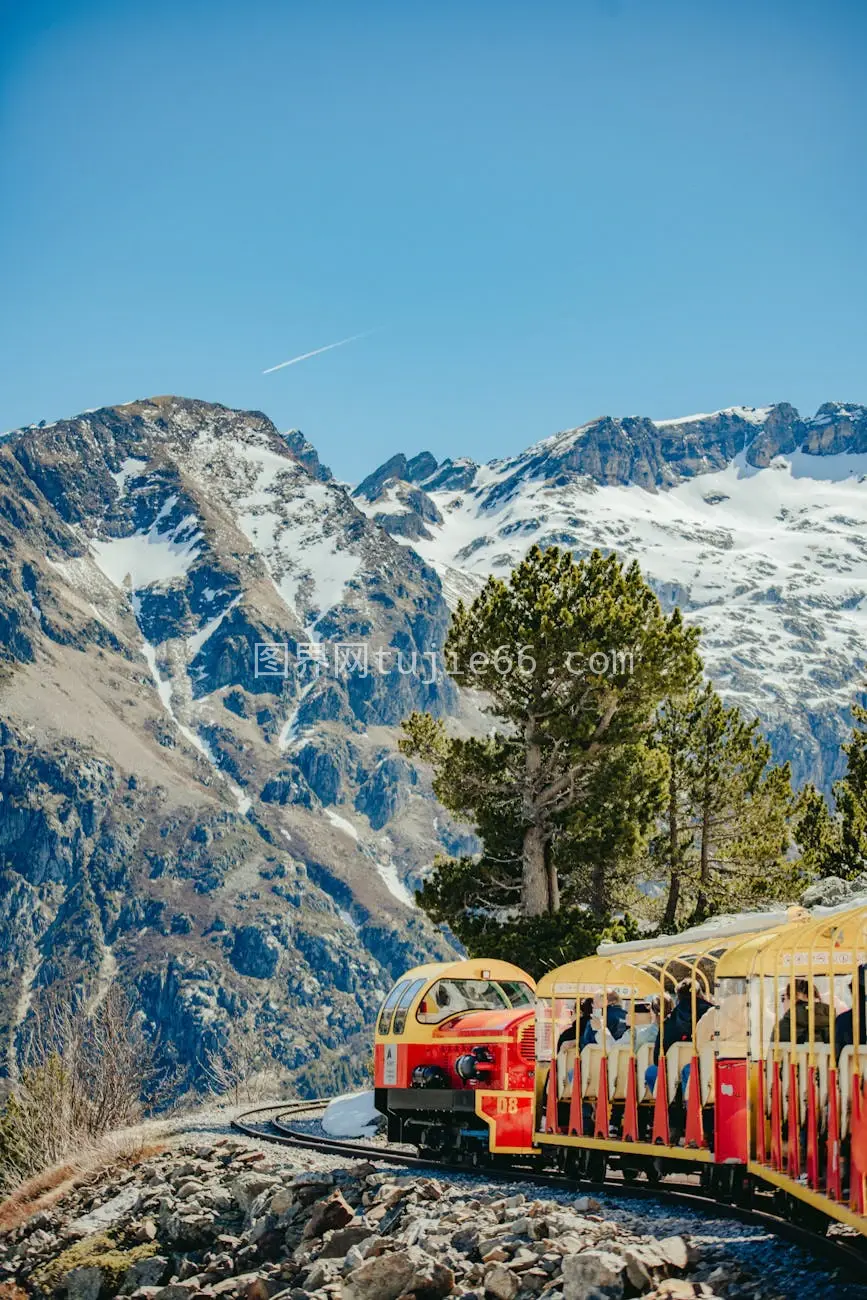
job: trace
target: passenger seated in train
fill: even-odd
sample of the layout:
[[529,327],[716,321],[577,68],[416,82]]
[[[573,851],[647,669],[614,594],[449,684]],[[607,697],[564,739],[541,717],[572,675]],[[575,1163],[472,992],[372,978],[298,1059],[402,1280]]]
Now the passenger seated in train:
[[[691,1041],[692,1037],[692,983],[687,979],[678,984],[676,1002],[672,1011],[667,1005],[662,1038],[662,1047],[666,1053],[675,1043]],[[714,1005],[697,990],[696,995],[696,1036],[699,1046],[703,1045],[699,1036],[713,1036],[713,1018],[706,1021],[703,1030],[700,1024]],[[654,1091],[658,1075],[658,1065],[660,1052],[659,1033],[652,1063],[645,1072],[645,1080],[648,1090]],[[681,1087],[685,1090],[689,1075],[690,1067],[687,1063],[681,1073]]]
[[[560,1057],[561,1052],[572,1044],[582,1041],[584,1030],[589,1023],[593,1014],[594,1006],[594,998],[586,997],[580,1003],[577,1016],[572,1010],[570,1022],[567,1026],[559,1035],[556,1046],[556,1057]],[[543,1111],[547,1105],[547,1101],[549,1082],[549,1077],[546,1073],[542,1096]]]
[[[660,1018],[660,1002],[659,998],[653,998],[649,1004],[650,1022],[635,1031],[635,1044],[636,1052],[643,1046],[651,1044],[658,1046]],[[645,1084],[648,1091],[653,1092],[658,1074],[658,1064],[650,1063],[645,1070]],[[666,1017],[672,1014],[673,1002],[669,994],[665,994],[663,1004]],[[658,1050],[654,1054],[658,1060]]]
[[[627,1016],[619,994],[613,990],[607,992],[607,1006],[605,1018],[605,1031],[604,1038],[606,1046],[613,1046],[628,1030]],[[602,1014],[603,998],[601,993],[594,996],[592,1012],[579,1041],[581,1049],[600,1042],[599,1034],[602,1029]]]
[[570,1024],[560,1035],[557,1041],[557,1054],[559,1054],[562,1048],[570,1042],[583,1042],[584,1032],[592,1017],[594,1006],[593,998],[586,998],[581,1001],[578,1017],[573,1014]]
[[[658,1041],[660,1020],[659,999],[654,997],[648,1004],[650,1019],[646,1024],[636,1028],[634,1037],[636,1053],[643,1045],[654,1044]],[[667,1013],[671,1010],[671,1000],[667,997]]]
[[[808,1042],[810,1034],[809,1015],[809,981],[805,978],[797,978],[795,982],[795,1044],[804,1044]],[[814,987],[813,1002],[813,1009],[815,1041],[822,1043],[830,1042],[830,1010]],[[788,983],[782,991],[782,1003],[783,1013],[778,1026],[780,1043],[791,1042],[791,1020],[790,989]]]
[[[854,1045],[854,1016],[853,1009],[849,1009],[837,1014],[835,1021],[835,1049],[838,1062],[842,1052],[845,1047]],[[861,965],[858,970],[859,1024],[859,1044],[867,1044],[867,966]]]
[[[674,1043],[688,1041],[692,1038],[693,1030],[692,1005],[692,983],[687,979],[678,984],[675,1008],[671,1016],[666,1018],[663,1033],[663,1047],[666,1052]],[[697,1024],[714,1005],[696,989],[696,1022]]]

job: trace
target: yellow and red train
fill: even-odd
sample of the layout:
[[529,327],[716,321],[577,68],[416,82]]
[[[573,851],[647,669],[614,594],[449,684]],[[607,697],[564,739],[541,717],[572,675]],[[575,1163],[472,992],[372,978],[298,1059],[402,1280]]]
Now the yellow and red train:
[[376,1021],[375,1105],[388,1118],[389,1138],[450,1159],[549,1164],[576,1176],[600,1181],[609,1165],[619,1167],[625,1177],[655,1180],[676,1169],[699,1172],[703,1185],[725,1200],[749,1198],[757,1188],[772,1189],[781,1213],[816,1228],[837,1220],[867,1233],[867,904],[842,908],[744,914],[668,937],[601,947],[595,955],[550,971],[537,983],[510,963],[475,959],[420,967],[407,973],[390,992]]

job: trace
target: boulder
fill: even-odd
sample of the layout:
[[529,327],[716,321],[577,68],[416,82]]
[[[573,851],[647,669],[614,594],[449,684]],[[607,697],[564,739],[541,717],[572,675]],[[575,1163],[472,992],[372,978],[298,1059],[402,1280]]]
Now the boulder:
[[230,956],[231,963],[240,974],[257,979],[270,979],[276,972],[279,964],[281,949],[279,941],[261,926],[249,925],[240,927],[236,930]]
[[347,1203],[340,1191],[336,1190],[327,1200],[317,1202],[304,1229],[303,1236],[307,1238],[321,1236],[327,1231],[343,1228],[354,1218],[354,1211]]
[[280,1187],[273,1195],[269,1204],[269,1212],[274,1215],[280,1218],[286,1215],[288,1211],[296,1205],[296,1201],[292,1191],[288,1188],[284,1187]]
[[577,1254],[566,1256],[563,1261],[563,1300],[620,1300],[624,1293],[624,1276],[626,1269],[625,1259],[608,1251],[586,1250]]
[[132,1292],[142,1286],[160,1286],[165,1280],[169,1266],[168,1256],[154,1255],[149,1257],[138,1260],[128,1268],[123,1278],[121,1290],[125,1292]]
[[395,1300],[409,1289],[409,1284],[414,1272],[413,1263],[403,1251],[372,1257],[344,1278],[341,1290],[342,1300]]
[[520,1289],[520,1284],[515,1274],[499,1263],[495,1263],[491,1269],[486,1273],[484,1280],[484,1294],[494,1300],[513,1300]]
[[661,1239],[655,1243],[655,1247],[665,1260],[669,1267],[677,1271],[685,1271],[691,1261],[689,1246],[682,1236],[672,1236]]
[[657,1250],[641,1245],[636,1245],[625,1248],[622,1254],[626,1264],[626,1272],[630,1285],[640,1292],[652,1288],[657,1277],[665,1273],[665,1263]]
[[452,1270],[423,1252],[411,1250],[407,1252],[414,1262],[414,1269],[409,1289],[417,1300],[441,1300],[452,1292],[455,1279]]
[[231,1184],[231,1191],[236,1203],[247,1213],[259,1195],[263,1192],[275,1186],[280,1181],[276,1177],[263,1171],[251,1171],[240,1174]]
[[75,1268],[66,1273],[61,1284],[68,1300],[98,1300],[103,1283],[103,1273],[99,1267],[90,1266]]
[[416,1300],[441,1300],[452,1291],[454,1284],[454,1273],[417,1247],[410,1247],[402,1251],[374,1256],[344,1277],[341,1294],[343,1300],[395,1300],[405,1293],[413,1295]]
[[363,1225],[348,1225],[334,1231],[330,1232],[320,1252],[320,1258],[344,1258],[349,1250],[372,1238],[373,1235],[371,1229]]

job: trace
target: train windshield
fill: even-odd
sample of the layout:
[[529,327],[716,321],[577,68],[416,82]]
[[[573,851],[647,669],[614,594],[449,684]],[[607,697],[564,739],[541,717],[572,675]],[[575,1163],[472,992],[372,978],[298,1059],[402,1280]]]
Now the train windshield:
[[506,1010],[527,1007],[533,1004],[534,996],[530,987],[521,981],[441,979],[435,982],[427,992],[419,1005],[417,1019],[422,1023],[438,1023],[454,1015],[473,1010]]
[[387,1035],[390,1029],[393,1009],[401,995],[408,986],[409,981],[403,980],[392,988],[381,1008],[378,1022],[377,1031],[380,1035]]

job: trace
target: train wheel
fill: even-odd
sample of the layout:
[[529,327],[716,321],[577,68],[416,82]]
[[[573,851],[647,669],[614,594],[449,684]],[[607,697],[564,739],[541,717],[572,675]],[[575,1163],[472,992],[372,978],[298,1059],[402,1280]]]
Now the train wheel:
[[621,1172],[625,1183],[630,1184],[634,1184],[640,1179],[641,1169],[638,1165],[625,1164],[621,1166]]
[[563,1176],[579,1185],[582,1175],[582,1169],[581,1152],[572,1147],[558,1149],[557,1159],[558,1167]]
[[649,1184],[655,1186],[659,1185],[662,1179],[663,1175],[658,1161],[654,1159],[648,1162],[645,1166],[645,1176]]
[[749,1203],[752,1193],[749,1183],[745,1176],[744,1166],[738,1164],[717,1166],[704,1164],[700,1173],[700,1186],[702,1190],[721,1202],[733,1205],[744,1205]]
[[584,1170],[584,1176],[589,1182],[598,1183],[604,1182],[607,1169],[607,1155],[604,1151],[588,1150],[585,1153]]

